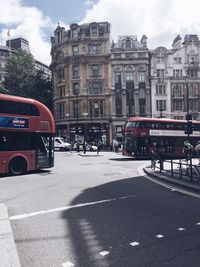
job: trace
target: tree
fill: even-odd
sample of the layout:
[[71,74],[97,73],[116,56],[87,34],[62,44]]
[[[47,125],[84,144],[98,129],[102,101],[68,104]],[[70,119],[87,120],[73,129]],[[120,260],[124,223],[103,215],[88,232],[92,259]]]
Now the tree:
[[4,81],[3,86],[7,89],[9,94],[31,98],[35,99],[43,103],[51,110],[53,110],[52,95],[52,84],[50,80],[45,76],[44,72],[40,70],[36,70],[34,66],[34,60],[31,54],[30,54],[25,51],[21,50],[17,50],[14,54],[11,55],[6,64],[6,72],[7,74]]
[[53,92],[52,88],[52,84],[51,80],[46,77],[44,72],[40,70],[37,70],[34,76],[33,81],[31,95],[30,97],[36,99],[44,104],[52,111],[53,109],[53,96],[52,92]]
[[6,70],[7,74],[6,76],[3,84],[5,88],[9,91],[9,94],[20,96],[29,97],[31,90],[32,92],[33,80],[35,72],[34,63],[32,55],[23,50],[18,50],[13,54],[11,55],[6,64]]

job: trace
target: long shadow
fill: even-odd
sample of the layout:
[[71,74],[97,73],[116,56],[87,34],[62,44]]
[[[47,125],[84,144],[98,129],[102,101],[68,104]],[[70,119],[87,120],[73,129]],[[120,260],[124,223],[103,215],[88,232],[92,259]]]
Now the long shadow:
[[[187,197],[181,198],[181,204],[176,201],[176,205],[174,205],[176,195],[171,193],[168,190],[141,177],[136,177],[132,178],[124,179],[105,184],[85,190],[70,203],[71,208],[63,212],[62,217],[66,222],[69,233],[70,243],[71,248],[74,254],[71,260],[76,267],[103,267],[162,266],[162,260],[176,253],[167,250],[161,250],[161,255],[155,256],[156,247],[165,241],[154,238],[156,233],[157,235],[162,228],[168,228],[164,230],[169,231],[169,228],[183,222],[187,225],[187,220],[185,217],[185,207],[191,200]],[[178,238],[174,232],[167,246],[173,246],[174,238]],[[190,209],[189,213],[194,216],[197,212]],[[196,208],[200,205],[197,200]]]

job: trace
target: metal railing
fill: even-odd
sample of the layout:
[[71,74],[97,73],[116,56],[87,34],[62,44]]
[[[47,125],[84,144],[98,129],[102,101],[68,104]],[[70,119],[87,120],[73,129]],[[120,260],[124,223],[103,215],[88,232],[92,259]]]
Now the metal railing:
[[200,165],[194,164],[192,162],[192,158],[191,160],[183,159],[175,160],[177,159],[169,159],[165,160],[161,159],[152,159],[151,162],[151,168],[173,178],[178,179],[183,179],[190,182],[194,183],[200,183]]

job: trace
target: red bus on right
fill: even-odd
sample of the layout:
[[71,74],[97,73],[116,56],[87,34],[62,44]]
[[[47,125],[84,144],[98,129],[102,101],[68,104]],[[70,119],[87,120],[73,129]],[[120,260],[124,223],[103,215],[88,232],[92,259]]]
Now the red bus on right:
[[[130,117],[127,120],[124,127],[124,142],[122,155],[126,156],[130,156],[136,158],[151,158],[152,154],[162,156],[165,158],[185,158],[184,149],[184,142],[187,140],[195,147],[198,141],[200,141],[200,121],[192,121],[192,134],[187,134],[188,126],[188,121],[184,120],[176,120],[161,118]],[[195,152],[194,150],[193,156],[195,156]]]

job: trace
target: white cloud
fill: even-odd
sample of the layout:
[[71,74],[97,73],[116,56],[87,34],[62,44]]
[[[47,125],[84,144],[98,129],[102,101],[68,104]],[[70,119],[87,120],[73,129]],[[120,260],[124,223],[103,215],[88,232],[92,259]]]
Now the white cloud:
[[[200,34],[200,15],[199,17],[200,4],[199,0],[130,0],[99,0],[96,5],[94,0],[85,0],[84,3],[86,10],[86,14],[84,19],[80,23],[84,22],[99,21],[107,21],[111,23],[111,31],[112,37],[116,42],[119,35],[137,35],[139,40],[144,33],[148,36],[148,48],[155,48],[160,45],[170,48],[174,38],[177,34],[181,34],[182,38],[186,34]],[[0,20],[1,31],[0,34],[0,44],[5,45],[7,38],[7,32],[10,27],[11,38],[23,37],[29,41],[30,49],[35,58],[44,63],[49,64],[51,60],[50,51],[51,47],[49,35],[53,33],[57,25],[53,23],[51,19],[43,14],[40,10],[34,7],[30,7],[24,6],[22,0],[0,0],[1,13]],[[60,24],[68,29],[68,26],[61,22]],[[66,15],[67,17],[67,8]]]
[[51,59],[50,54],[50,44],[49,35],[48,38],[45,34],[45,29],[52,28],[52,32],[55,28],[49,17],[45,17],[41,11],[34,7],[27,7],[23,6],[21,0],[11,0],[3,1],[5,0],[0,0],[1,12],[0,20],[0,24],[4,24],[5,26],[0,34],[0,38],[1,44],[5,44],[5,43],[8,38],[7,33],[10,27],[10,37],[11,39],[15,38],[22,37],[28,40],[30,46],[30,50],[34,57],[44,63],[49,64]]
[[112,35],[114,40],[116,41],[119,35],[137,35],[139,40],[143,34],[146,34],[148,38],[149,48],[155,48],[161,45],[170,48],[175,36],[180,33],[183,38],[185,34],[200,34],[200,19],[199,12],[200,4],[199,0],[146,0],[101,0],[90,9],[89,8],[83,21],[85,22],[92,21],[109,21],[112,26]]

